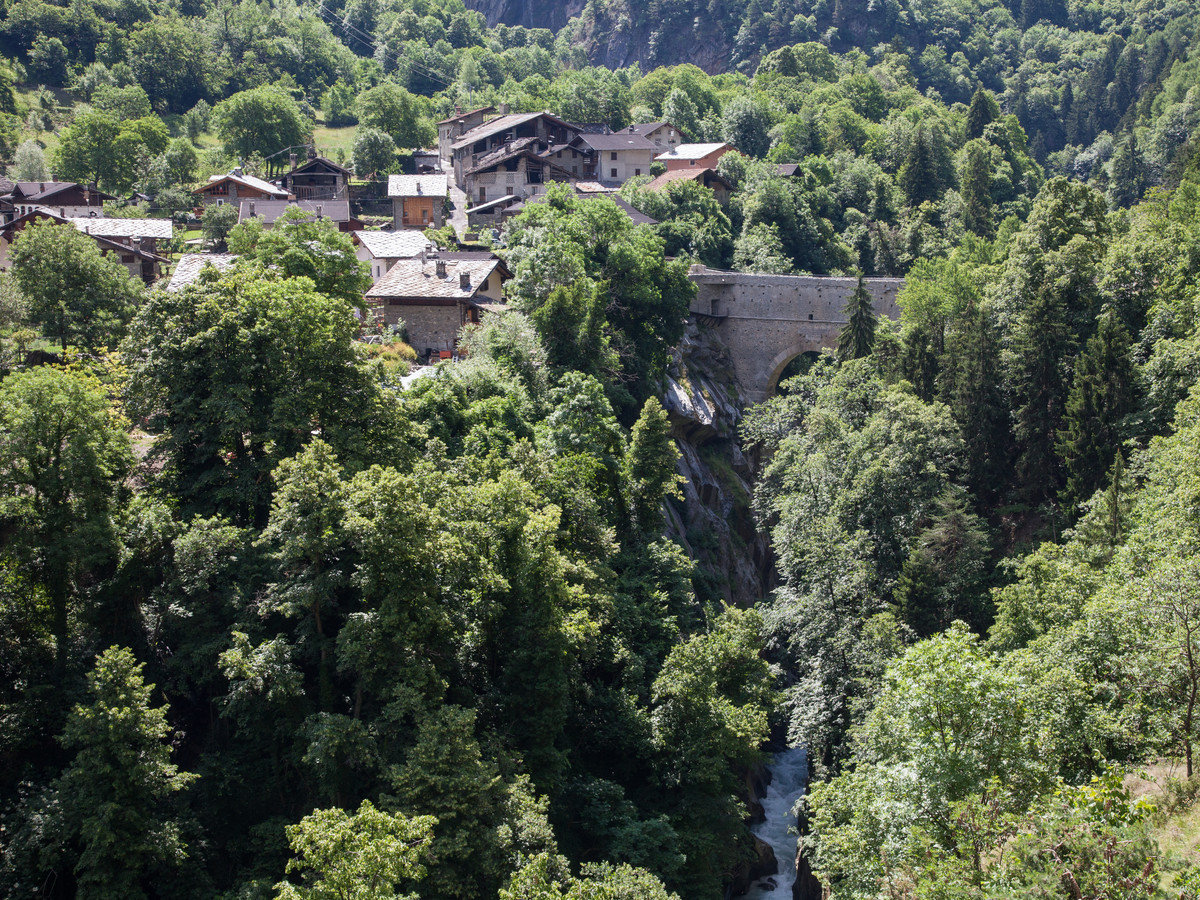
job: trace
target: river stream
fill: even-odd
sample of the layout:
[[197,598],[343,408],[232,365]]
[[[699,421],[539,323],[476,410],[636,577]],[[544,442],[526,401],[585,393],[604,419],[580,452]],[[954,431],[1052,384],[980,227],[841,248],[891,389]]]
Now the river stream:
[[793,808],[805,789],[808,772],[806,754],[804,748],[793,748],[776,755],[771,767],[772,779],[762,803],[765,811],[766,820],[751,829],[757,836],[772,847],[779,865],[779,873],[754,882],[745,896],[754,900],[791,900],[796,876],[795,860],[797,849],[798,836],[793,830],[797,819],[792,813]]

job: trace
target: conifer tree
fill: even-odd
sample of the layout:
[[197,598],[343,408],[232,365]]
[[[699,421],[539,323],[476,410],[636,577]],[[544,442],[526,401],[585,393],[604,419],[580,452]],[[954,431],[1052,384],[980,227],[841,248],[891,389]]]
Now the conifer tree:
[[1077,361],[1075,377],[1068,396],[1064,426],[1058,434],[1057,448],[1067,471],[1067,483],[1063,493],[1063,501],[1073,506],[1087,500],[1103,481],[1120,444],[1120,421],[1133,409],[1134,399],[1133,383],[1134,375],[1130,354],[1130,337],[1116,315],[1105,314]]
[[840,330],[837,351],[838,359],[843,362],[869,355],[875,342],[877,319],[870,294],[866,288],[864,280],[860,275],[857,286],[846,307],[847,324]]
[[967,230],[988,240],[994,236],[995,228],[992,197],[990,192],[991,178],[991,161],[986,145],[980,142],[968,143],[961,180],[961,191],[965,207],[964,224]]
[[1064,364],[1075,348],[1074,336],[1067,322],[1067,312],[1062,299],[1051,285],[1042,285],[1017,324],[1014,345],[1012,381],[1018,404],[1015,429],[1020,448],[1018,471],[1024,494],[1035,503],[1050,499],[1056,492],[1060,477],[1059,459],[1055,451],[1055,440],[1064,415],[1066,395]]
[[981,86],[976,90],[967,113],[966,132],[968,140],[982,138],[987,125],[999,119],[1000,115],[1000,109],[992,94]]

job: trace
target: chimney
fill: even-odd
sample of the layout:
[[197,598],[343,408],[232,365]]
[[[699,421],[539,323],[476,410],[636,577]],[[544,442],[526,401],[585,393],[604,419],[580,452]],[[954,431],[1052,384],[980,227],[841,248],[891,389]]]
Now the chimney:
[[254,201],[249,201],[249,213],[250,217],[256,217],[256,206]]
[[297,155],[293,152],[289,153],[289,159],[290,167],[293,171],[296,167],[297,163]]
[[423,267],[427,260],[427,253],[426,248],[422,248],[418,255],[418,260]]
[[317,155],[315,148],[315,144],[311,144],[307,146],[307,156],[308,160],[316,159]]
[[509,115],[510,106],[506,103],[501,103],[498,108],[498,112],[500,116],[505,116]]
[[447,270],[445,260],[438,259],[436,262],[436,276],[440,278],[447,278]]
[[454,108],[454,112],[456,116],[461,115],[462,113],[462,108],[460,104],[456,104]]
[[419,179],[416,184],[417,194],[419,196],[423,195],[422,185]]
[[460,273],[460,289],[466,291],[471,289],[471,277],[469,271],[464,271]]
[[51,171],[49,174],[50,182],[53,183],[57,182],[56,172]]
[[323,206],[319,203],[316,207],[316,215],[318,219],[323,218],[322,214]]

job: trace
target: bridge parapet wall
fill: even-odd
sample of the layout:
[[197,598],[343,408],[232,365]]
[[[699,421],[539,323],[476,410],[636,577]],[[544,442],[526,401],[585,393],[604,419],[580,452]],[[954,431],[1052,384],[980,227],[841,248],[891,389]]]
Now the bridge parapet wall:
[[[742,388],[744,401],[758,402],[770,395],[787,363],[801,353],[836,348],[839,330],[846,322],[845,308],[859,281],[855,278],[769,275],[734,273],[693,266],[688,276],[698,288],[691,307],[692,313],[717,320],[716,326],[732,355],[735,373]],[[864,281],[878,315],[898,319],[899,310],[896,299],[905,282],[898,278],[871,278]]]

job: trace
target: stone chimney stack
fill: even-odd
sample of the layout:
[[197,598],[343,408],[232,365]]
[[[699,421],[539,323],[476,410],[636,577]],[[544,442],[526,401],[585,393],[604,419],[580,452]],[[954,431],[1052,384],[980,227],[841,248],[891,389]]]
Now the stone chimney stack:
[[505,116],[509,115],[510,108],[509,104],[505,103],[501,103],[498,107],[498,112],[500,116]]
[[293,152],[289,154],[289,159],[290,169],[295,170],[297,163],[297,154]]
[[439,278],[447,278],[447,270],[445,260],[438,259],[436,262],[436,276]]
[[471,286],[471,277],[469,271],[464,271],[460,273],[460,289],[464,291],[470,290]]

